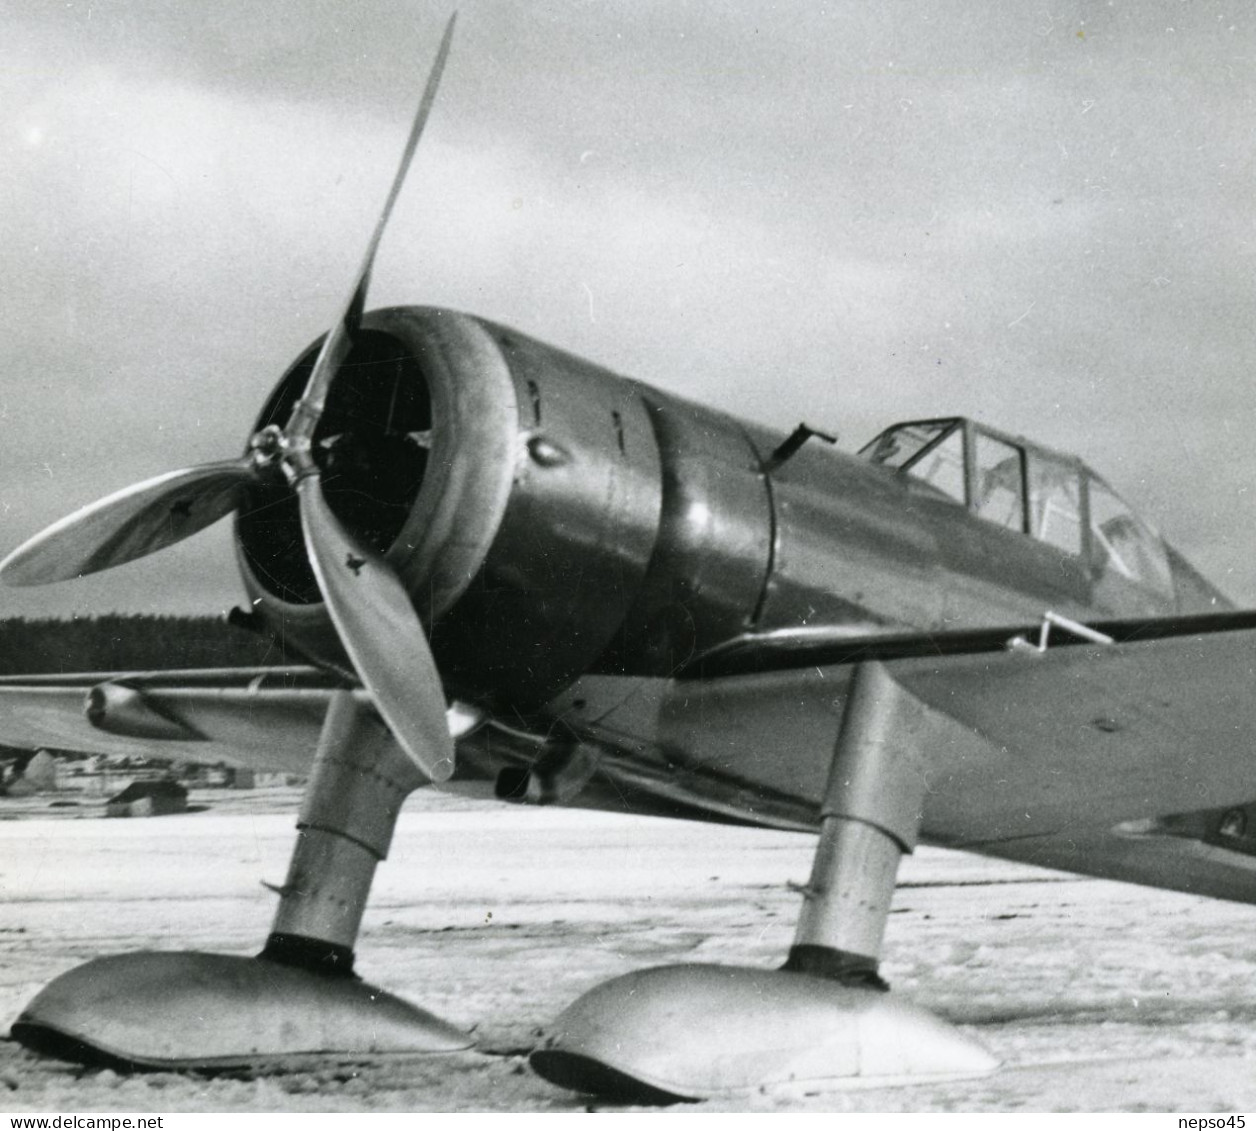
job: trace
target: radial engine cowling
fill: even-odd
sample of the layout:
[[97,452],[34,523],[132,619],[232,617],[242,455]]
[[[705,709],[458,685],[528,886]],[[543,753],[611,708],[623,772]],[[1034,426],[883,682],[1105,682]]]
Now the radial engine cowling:
[[[434,652],[449,694],[524,708],[545,701],[597,660],[613,641],[640,589],[658,536],[663,490],[659,448],[640,386],[572,356],[471,316],[429,308],[396,308],[369,313],[332,386],[313,444],[328,504],[359,541],[387,555],[432,635]],[[316,658],[338,660],[341,650],[304,551],[295,495],[279,482],[255,489],[237,519],[239,558],[256,610],[291,643]],[[282,377],[256,427],[285,422],[303,389],[317,352],[317,342]]]

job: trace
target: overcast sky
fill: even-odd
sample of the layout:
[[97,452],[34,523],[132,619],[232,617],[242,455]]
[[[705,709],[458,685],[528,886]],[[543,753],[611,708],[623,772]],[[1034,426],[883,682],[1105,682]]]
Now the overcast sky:
[[[486,315],[660,386],[787,429],[803,418],[855,448],[894,419],[962,413],[1082,455],[1232,596],[1256,603],[1252,361],[1255,357],[1256,11],[1240,2],[930,3],[465,1],[446,78],[423,146],[381,253],[370,304],[437,303]],[[0,550],[99,494],[174,467],[238,454],[260,404],[287,363],[335,317],[383,199],[448,9],[430,2],[76,0],[26,6],[0,25],[0,320]],[[2,615],[119,609],[217,611],[240,600],[225,525],[174,550],[87,582],[2,594]]]

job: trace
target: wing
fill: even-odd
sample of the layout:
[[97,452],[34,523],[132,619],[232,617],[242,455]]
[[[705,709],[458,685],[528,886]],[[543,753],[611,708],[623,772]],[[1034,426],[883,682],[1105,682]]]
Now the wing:
[[898,684],[928,708],[928,794],[921,833],[930,841],[1057,868],[1256,903],[1256,612],[1095,624],[1113,643],[1099,644],[1067,637],[1045,651],[1007,644],[1021,634],[1011,629],[956,634],[853,640],[745,640],[685,674],[699,685],[769,679],[799,696],[831,694],[835,682],[859,660],[879,659]]
[[[913,658],[890,666],[901,685],[972,737],[963,744],[942,746],[933,761],[927,825],[937,840],[1048,866],[1252,902],[1256,892],[1256,628],[1106,645],[1053,649],[1043,653],[957,657],[941,662]],[[1253,836],[1247,835],[1249,807]]]
[[26,748],[46,747],[83,752],[157,757],[305,773],[312,762],[330,695],[339,685],[312,667],[213,669],[169,672],[11,677],[0,679],[0,744]]

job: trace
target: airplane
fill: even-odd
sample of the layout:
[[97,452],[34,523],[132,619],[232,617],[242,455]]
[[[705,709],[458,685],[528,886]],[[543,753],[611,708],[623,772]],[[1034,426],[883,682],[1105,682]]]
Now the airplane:
[[0,680],[0,742],[127,750],[310,772],[292,858],[270,936],[258,957],[145,951],[97,958],[56,978],[31,1001],[12,1028],[17,1041],[64,1056],[171,1070],[258,1064],[309,1054],[443,1053],[472,1046],[471,1035],[352,974],[361,915],[405,796],[428,785],[529,804],[571,805],[820,833],[793,945],[779,970],[693,964],[639,970],[590,989],[551,1024],[530,1062],[547,1080],[577,1091],[655,1102],[744,1093],[781,1084],[914,1081],[993,1072],[998,1059],[945,1021],[899,999],[878,972],[899,861],[922,841],[1085,874],[1256,903],[1256,791],[1243,738],[1254,727],[1250,649],[1256,613],[1237,609],[1080,459],[958,416],[897,423],[852,455],[808,423],[786,434],[692,403],[477,316],[433,307],[365,308],[374,257],[435,99],[454,31],[449,20],[391,188],[338,321],[290,365],[264,403],[244,456],[160,475],[83,508],[34,537],[0,563],[0,579],[17,586],[66,581],[158,551],[230,515],[251,610],[234,618],[242,628],[281,634],[310,664],[268,669],[32,676]]

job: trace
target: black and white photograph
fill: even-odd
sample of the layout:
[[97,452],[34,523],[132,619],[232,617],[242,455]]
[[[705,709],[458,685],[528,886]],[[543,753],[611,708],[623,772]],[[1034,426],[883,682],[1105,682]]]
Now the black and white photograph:
[[1238,0],[997,4],[994,0],[534,0],[272,0],[71,0],[6,9],[0,32],[0,1109],[12,1112],[1161,1112],[1223,1119],[1256,1103],[1256,451],[1256,17]]

